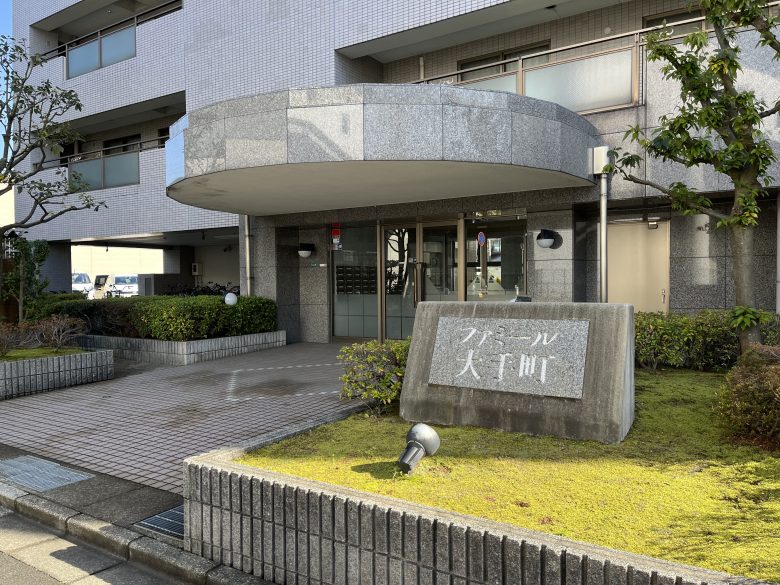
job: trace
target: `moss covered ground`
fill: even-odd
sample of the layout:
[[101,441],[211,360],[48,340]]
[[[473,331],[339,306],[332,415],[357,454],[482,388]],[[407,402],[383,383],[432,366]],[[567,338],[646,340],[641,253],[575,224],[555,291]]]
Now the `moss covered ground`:
[[68,355],[83,353],[83,350],[76,348],[63,348],[58,351],[50,348],[36,348],[32,349],[15,349],[11,350],[4,356],[0,356],[0,361],[11,361]]
[[718,429],[712,413],[712,400],[723,379],[719,375],[685,371],[637,372],[636,421],[626,440],[618,445],[515,434],[469,427],[438,429],[443,443],[437,455],[424,459],[413,476],[397,474],[394,463],[403,447],[408,424],[393,414],[378,418],[360,414],[244,456],[242,463],[499,521],[584,541],[755,578],[780,581],[780,454],[730,442]]

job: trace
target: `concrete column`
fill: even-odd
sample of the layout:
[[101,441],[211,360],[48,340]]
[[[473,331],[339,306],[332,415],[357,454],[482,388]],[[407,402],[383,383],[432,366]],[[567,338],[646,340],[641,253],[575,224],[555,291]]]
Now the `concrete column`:
[[301,229],[299,233],[300,243],[314,244],[316,250],[309,258],[299,259],[300,301],[300,315],[301,341],[325,343],[330,340],[331,326],[331,318],[330,307],[328,303],[330,280],[328,229],[323,227],[308,229]]
[[[572,210],[546,212],[529,212],[527,221],[528,237],[528,283],[529,293],[534,301],[561,302],[572,302],[575,298],[574,267],[574,219]],[[555,247],[546,249],[536,245],[536,237],[542,228],[556,231],[560,238]]]
[[71,292],[71,246],[69,242],[61,242],[61,243],[49,242],[49,254],[47,259],[41,268],[41,278],[49,280],[48,285],[46,290],[50,292],[57,292],[62,291],[67,292]]

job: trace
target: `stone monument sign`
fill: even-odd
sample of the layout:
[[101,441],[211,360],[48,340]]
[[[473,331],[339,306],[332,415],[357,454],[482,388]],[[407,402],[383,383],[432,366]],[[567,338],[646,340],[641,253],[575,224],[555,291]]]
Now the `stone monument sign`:
[[440,317],[437,331],[428,383],[433,384],[528,394],[581,398],[589,321]]
[[633,308],[629,305],[582,303],[482,303],[423,302],[418,306],[408,364],[401,397],[401,416],[410,421],[454,425],[472,425],[514,431],[611,442],[623,440],[633,422],[634,404],[634,343]]

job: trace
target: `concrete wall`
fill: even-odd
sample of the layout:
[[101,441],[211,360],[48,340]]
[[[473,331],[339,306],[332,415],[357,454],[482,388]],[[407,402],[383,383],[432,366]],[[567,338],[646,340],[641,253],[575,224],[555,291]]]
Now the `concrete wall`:
[[30,395],[66,387],[112,379],[114,375],[114,353],[104,350],[71,355],[63,355],[43,358],[13,361],[0,361],[0,400]]
[[202,283],[214,282],[225,285],[229,282],[234,286],[238,286],[240,282],[239,273],[239,246],[233,243],[214,246],[199,246],[194,248],[194,257],[193,261],[201,265],[202,275],[199,279]]
[[[731,251],[727,230],[716,228],[714,220],[704,215],[686,217],[674,214],[671,220],[670,274],[671,278],[670,309],[680,311],[693,311],[704,308],[729,308],[735,304]],[[775,205],[767,203],[763,205],[759,224],[754,233],[754,282],[758,307],[770,311],[775,311],[777,232],[777,215]]]

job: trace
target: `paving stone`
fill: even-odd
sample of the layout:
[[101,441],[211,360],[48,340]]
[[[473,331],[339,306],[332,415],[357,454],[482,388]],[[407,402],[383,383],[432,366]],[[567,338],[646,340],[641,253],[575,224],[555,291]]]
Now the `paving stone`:
[[10,514],[0,517],[0,552],[9,553],[22,548],[41,543],[45,541],[55,539],[56,535],[50,532],[44,531],[39,527],[16,514]]
[[166,577],[148,572],[134,565],[123,563],[118,565],[74,582],[74,585],[175,585],[175,582]]
[[47,575],[4,553],[0,553],[0,575],[4,584],[54,585],[58,585],[58,581]]
[[[0,450],[0,459],[18,455],[12,449],[24,449],[34,454],[97,472],[180,494],[183,487],[182,462],[187,457],[229,444],[235,444],[327,414],[344,415],[354,407],[339,400],[341,366],[337,365],[336,356],[342,344],[310,344],[302,343],[218,360],[177,367],[160,367],[105,381],[0,402],[0,444],[8,445],[10,449]],[[67,489],[56,494],[65,505],[76,507],[76,500],[67,499]],[[97,489],[84,498],[100,498]],[[280,373],[284,375],[285,385],[279,385]]]
[[81,546],[60,538],[54,538],[40,543],[17,550],[11,553],[17,559],[62,582],[70,582],[116,565],[122,562],[119,558]]

